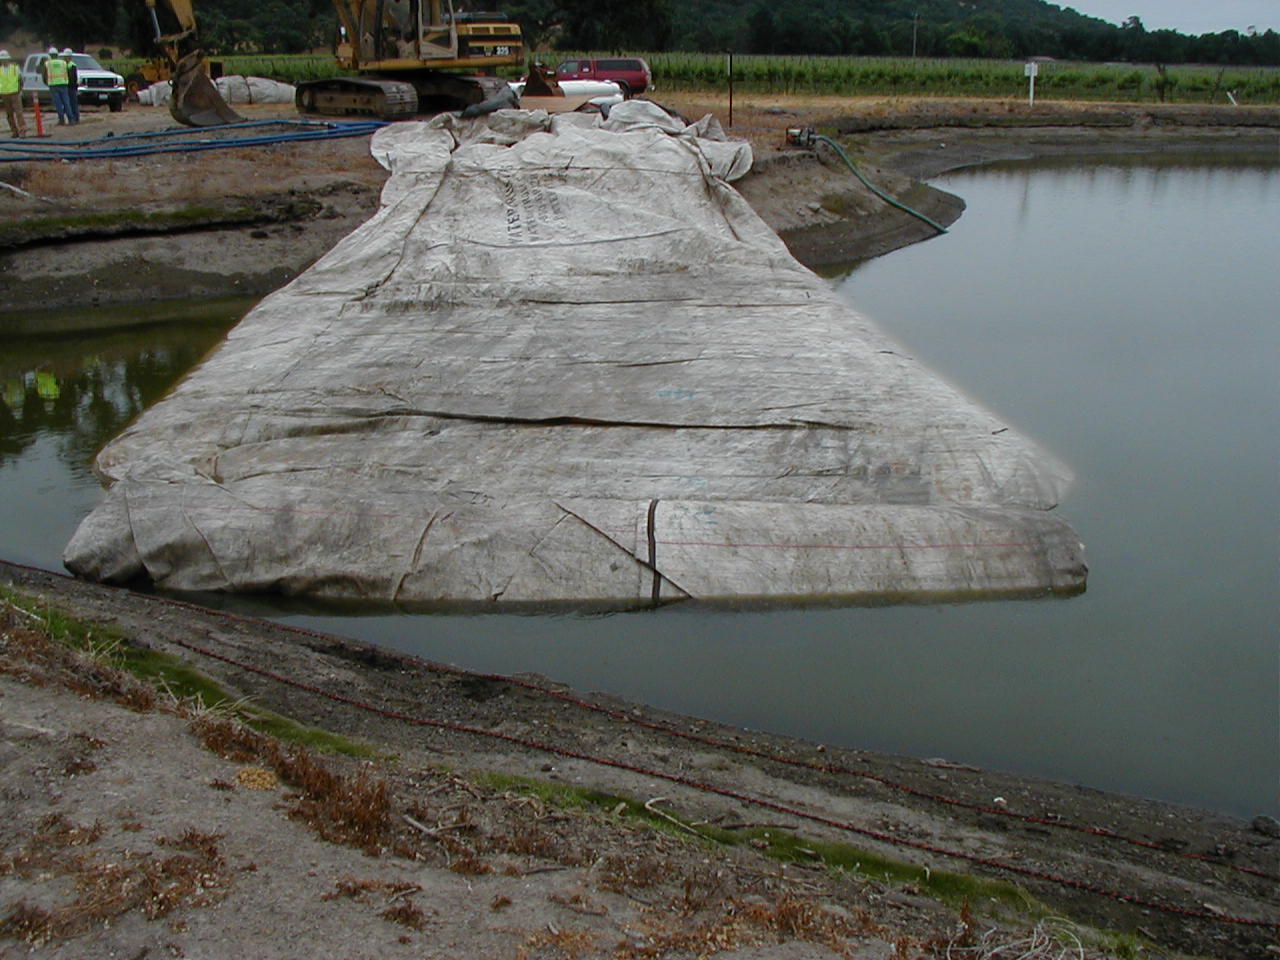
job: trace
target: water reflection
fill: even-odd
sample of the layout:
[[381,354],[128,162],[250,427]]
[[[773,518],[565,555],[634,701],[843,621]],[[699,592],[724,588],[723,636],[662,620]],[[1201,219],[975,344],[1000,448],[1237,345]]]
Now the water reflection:
[[24,344],[8,355],[0,368],[3,401],[0,405],[0,464],[26,450],[43,431],[58,435],[62,458],[70,469],[81,470],[98,448],[164,392],[204,351],[192,343],[156,344],[166,337],[166,331],[143,328],[122,342],[102,343],[102,338]]
[[61,547],[101,493],[90,466],[98,450],[166,391],[220,340],[250,304],[245,299],[129,312],[125,329],[84,329],[73,314],[0,318],[0,334],[7,344],[0,358],[0,487],[5,503],[18,506],[2,529],[5,559],[58,569]]

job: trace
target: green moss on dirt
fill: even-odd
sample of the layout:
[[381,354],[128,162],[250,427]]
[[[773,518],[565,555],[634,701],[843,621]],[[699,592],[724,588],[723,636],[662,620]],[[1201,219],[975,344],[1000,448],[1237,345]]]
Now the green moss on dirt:
[[690,822],[666,810],[658,814],[634,798],[578,788],[569,785],[512,776],[481,773],[473,779],[493,789],[534,796],[562,809],[599,809],[612,815],[633,819],[660,832],[688,840],[691,835],[711,845],[726,847],[752,847],[778,862],[820,865],[833,872],[855,873],[881,883],[931,897],[953,908],[967,907],[977,913],[999,912],[1034,919],[1050,916],[1049,909],[1016,884],[965,874],[935,870],[887,858],[853,845],[808,839],[791,831],[763,828],[730,830],[708,824]]
[[168,694],[177,702],[185,704],[198,711],[214,711],[234,716],[256,731],[272,736],[281,741],[319,752],[361,757],[380,756],[372,747],[330,732],[301,724],[287,717],[232,696],[215,681],[181,658],[131,643],[120,631],[108,625],[91,623],[70,616],[40,598],[26,596],[0,587],[0,599],[32,615],[51,639],[124,671]]
[[146,211],[131,209],[114,210],[107,212],[35,217],[0,224],[0,250],[75,239],[88,239],[172,233],[200,228],[217,228],[294,221],[312,217],[320,211],[322,205],[310,199],[291,198],[281,201],[231,206],[193,205],[164,210]]

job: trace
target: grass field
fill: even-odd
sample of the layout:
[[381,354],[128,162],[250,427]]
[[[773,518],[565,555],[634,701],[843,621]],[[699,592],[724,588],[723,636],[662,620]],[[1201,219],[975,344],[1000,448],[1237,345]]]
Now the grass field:
[[[845,57],[808,57],[737,56],[733,57],[734,87],[752,92],[852,95],[921,95],[1007,98],[1026,96],[1028,85],[1022,61]],[[1183,65],[1169,67],[1163,77],[1154,66],[1133,64],[1094,64],[1065,61],[1040,63],[1036,94],[1047,98],[1134,101],[1156,101],[1162,98],[1174,102],[1228,102],[1228,90],[1242,103],[1280,103],[1280,68],[1224,68]],[[647,55],[660,88],[676,89],[728,87],[727,57],[719,55],[677,53]]]
[[[733,64],[734,88],[746,92],[854,96],[912,95],[1007,98],[1027,95],[1027,82],[1022,61],[938,59],[734,55]],[[1043,98],[1140,102],[1228,103],[1230,94],[1241,104],[1280,104],[1280,68],[1179,65],[1169,67],[1163,76],[1152,64],[1095,64],[1067,61],[1040,63],[1036,91]],[[728,90],[728,59],[725,55],[690,53],[645,53],[659,90]],[[262,76],[290,83],[338,75],[334,59],[326,55],[257,55],[221,57],[224,73]],[[141,60],[112,60],[109,67],[127,75]],[[583,55],[559,51],[541,56],[550,63]],[[511,68],[512,77],[522,71]]]

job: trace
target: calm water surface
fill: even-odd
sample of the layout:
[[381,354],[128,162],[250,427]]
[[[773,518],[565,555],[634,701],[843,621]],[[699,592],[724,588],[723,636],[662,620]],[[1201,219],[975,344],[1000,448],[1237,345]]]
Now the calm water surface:
[[[1277,634],[1277,491],[1280,331],[1280,167],[1249,163],[1146,166],[1102,160],[1090,165],[1019,164],[950,175],[936,183],[966,198],[969,208],[950,234],[860,266],[834,281],[841,292],[931,366],[1070,462],[1079,479],[1061,508],[1086,541],[1092,574],[1086,595],[1068,600],[915,607],[721,612],[684,607],[609,616],[319,616],[241,600],[226,603],[301,624],[364,637],[397,649],[490,672],[536,671],[588,690],[606,690],[680,711],[850,746],[951,759],[1204,806],[1246,816],[1275,811],[1280,758]],[[243,307],[214,307],[208,317],[93,336],[34,336],[0,328],[6,344],[0,363],[0,536],[5,558],[60,569],[60,549],[100,493],[86,463],[91,454],[214,344]]]

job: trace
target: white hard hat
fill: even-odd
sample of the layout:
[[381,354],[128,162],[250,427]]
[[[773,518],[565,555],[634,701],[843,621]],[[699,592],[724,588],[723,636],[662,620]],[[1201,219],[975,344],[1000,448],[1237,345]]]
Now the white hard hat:
[[69,56],[73,55],[73,50],[69,47],[62,49],[61,54],[63,56]]
[[12,59],[9,53],[6,49],[0,49],[0,60],[10,60]]
[[47,54],[56,56],[60,54],[56,47],[50,47]]

